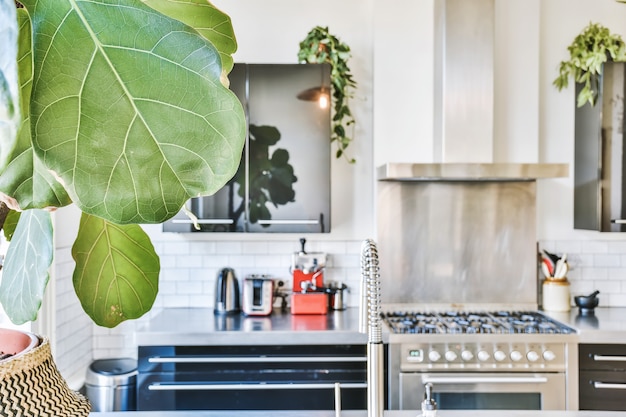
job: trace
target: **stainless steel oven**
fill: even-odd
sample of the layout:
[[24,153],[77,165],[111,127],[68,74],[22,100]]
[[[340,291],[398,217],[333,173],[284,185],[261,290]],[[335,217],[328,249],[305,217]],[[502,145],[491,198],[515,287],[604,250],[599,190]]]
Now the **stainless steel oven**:
[[419,409],[424,396],[425,384],[432,383],[434,398],[440,409],[501,409],[558,410],[577,409],[577,396],[575,384],[568,384],[568,371],[576,360],[577,350],[574,331],[537,312],[496,312],[466,313],[457,311],[441,313],[418,313],[406,312],[383,313],[389,329],[389,409]]

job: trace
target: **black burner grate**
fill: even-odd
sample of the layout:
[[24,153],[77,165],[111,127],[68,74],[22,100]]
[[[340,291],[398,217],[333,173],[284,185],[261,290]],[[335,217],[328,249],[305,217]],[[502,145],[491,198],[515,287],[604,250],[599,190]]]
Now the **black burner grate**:
[[422,334],[567,334],[574,333],[574,330],[537,312],[521,311],[473,312],[452,311],[439,312],[389,311],[381,314],[383,320],[393,333]]

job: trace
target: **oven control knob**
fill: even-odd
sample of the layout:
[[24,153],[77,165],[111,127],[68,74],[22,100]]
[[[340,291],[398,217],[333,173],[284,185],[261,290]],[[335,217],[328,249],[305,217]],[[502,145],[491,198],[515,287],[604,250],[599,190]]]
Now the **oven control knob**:
[[544,360],[549,361],[551,361],[555,359],[556,357],[555,353],[553,351],[547,350],[543,352],[543,356]]
[[480,361],[486,361],[490,359],[490,354],[487,352],[483,350],[482,350],[477,353],[477,356]]
[[516,362],[520,361],[523,357],[523,355],[518,351],[513,351],[510,353],[510,357],[512,361]]
[[465,350],[461,352],[461,356],[464,361],[471,361],[474,357],[473,353],[472,352],[468,350]]
[[449,362],[454,362],[457,358],[457,354],[453,351],[447,351],[445,354],[445,359]]
[[533,351],[529,351],[526,356],[529,361],[532,362],[536,362],[538,359],[539,361],[540,356],[537,352]]
[[503,351],[499,350],[494,352],[494,359],[499,362],[503,361],[505,360],[507,356],[506,355]]
[[431,362],[437,362],[441,357],[441,356],[438,352],[433,350],[429,352],[428,356]]

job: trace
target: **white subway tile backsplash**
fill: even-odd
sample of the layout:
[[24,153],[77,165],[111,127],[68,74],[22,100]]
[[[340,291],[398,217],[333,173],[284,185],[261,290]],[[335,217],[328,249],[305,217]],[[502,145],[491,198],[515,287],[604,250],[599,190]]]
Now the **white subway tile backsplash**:
[[190,254],[206,256],[207,255],[214,254],[216,249],[217,242],[195,242],[190,248]]
[[554,253],[555,252],[559,254],[567,253],[568,257],[574,254],[579,254],[583,252],[582,247],[582,242],[578,241],[558,241],[553,243],[550,248],[545,248],[549,251]]
[[268,241],[268,253],[274,254],[276,256],[281,255],[286,255],[290,256],[294,253],[300,251],[300,244],[298,239],[286,241]]
[[201,282],[195,281],[180,281],[176,283],[176,294],[181,295],[186,295],[197,294],[201,292],[203,287]]
[[592,265],[588,266],[584,266],[580,268],[581,273],[581,279],[587,280],[591,280],[608,279],[608,269],[601,267],[595,267]]
[[190,245],[196,242],[166,241],[162,242],[160,246],[162,251],[161,253],[172,255],[184,255],[190,253]]
[[255,267],[254,261],[257,259],[254,255],[230,255],[228,259],[229,259],[229,266],[235,269],[242,268],[251,267]]
[[626,241],[597,240],[595,241],[560,241],[540,242],[540,248],[554,248],[558,252],[568,253],[568,259],[571,268],[568,277],[571,284],[571,295],[588,294],[595,290],[600,290],[600,306],[626,307]]
[[241,254],[242,250],[243,242],[231,241],[221,241],[216,243],[215,250],[214,254],[225,254],[230,255]]
[[171,268],[176,266],[176,262],[177,256],[173,255],[163,255],[163,254],[159,256],[160,262],[160,266],[162,269],[165,268]]
[[190,275],[190,270],[186,268],[177,268],[171,269],[162,269],[160,273],[159,282],[167,281],[171,281],[188,280]]
[[360,265],[360,257],[357,255],[353,255],[344,254],[340,255],[333,255],[333,267],[347,267],[347,268],[356,266]]
[[608,269],[608,272],[607,279],[614,280],[622,281],[626,282],[626,268],[622,267],[620,263],[620,267],[612,268]]
[[284,263],[281,256],[269,255],[256,255],[255,258],[254,265],[259,268],[278,268],[283,267],[288,268],[290,264],[288,263]]
[[229,256],[227,255],[208,255],[203,257],[203,266],[206,267],[223,267],[228,265],[229,263]]
[[181,268],[198,268],[203,266],[203,257],[200,255],[180,255],[176,257],[175,266],[180,269]]
[[[600,305],[603,305],[613,307],[622,307],[626,306],[626,294],[622,293],[618,294],[611,294],[605,295],[601,294],[599,295],[600,299]],[[608,298],[608,305],[604,300]]]
[[[216,277],[220,269],[227,266],[234,268],[241,283],[246,276],[253,274],[266,274],[286,282],[287,288],[291,288],[291,271],[292,255],[300,250],[299,235],[292,238],[263,241],[238,240],[208,241],[179,238],[154,242],[162,266],[159,293],[152,309],[144,318],[124,323],[113,329],[105,329],[92,324],[81,309],[72,286],[73,261],[68,248],[56,259],[64,262],[57,266],[57,274],[63,276],[55,282],[58,294],[57,305],[57,323],[60,335],[66,336],[67,340],[59,338],[59,349],[63,353],[60,361],[65,375],[76,376],[81,374],[92,359],[123,356],[136,357],[135,329],[164,307],[199,307],[212,308]],[[572,295],[587,294],[598,288],[601,292],[599,296],[601,305],[626,307],[626,242],[608,241],[564,241],[540,241],[539,246],[557,254],[567,253],[571,269],[568,274]],[[325,282],[336,281],[346,283],[349,288],[345,295],[345,303],[350,306],[357,306],[359,300],[361,240],[335,241],[307,240],[306,247],[307,252],[327,252],[329,256],[324,276]]]
[[611,241],[608,249],[609,253],[611,253],[626,254],[626,241]]
[[605,241],[583,241],[581,252],[584,253],[596,254],[599,253],[609,253],[609,242]]
[[595,266],[613,268],[621,266],[621,260],[619,255],[611,254],[597,254],[593,256],[593,265]]
[[249,242],[243,242],[242,247],[242,253],[249,254],[268,254],[268,242],[264,241],[253,241]]

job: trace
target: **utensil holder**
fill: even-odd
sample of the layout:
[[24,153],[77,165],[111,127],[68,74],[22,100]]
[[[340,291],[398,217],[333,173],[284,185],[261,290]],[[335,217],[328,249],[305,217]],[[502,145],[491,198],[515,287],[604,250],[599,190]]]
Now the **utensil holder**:
[[543,293],[543,309],[547,311],[561,312],[565,312],[569,311],[571,307],[570,298],[570,284],[566,278],[562,279],[545,279],[542,287]]

